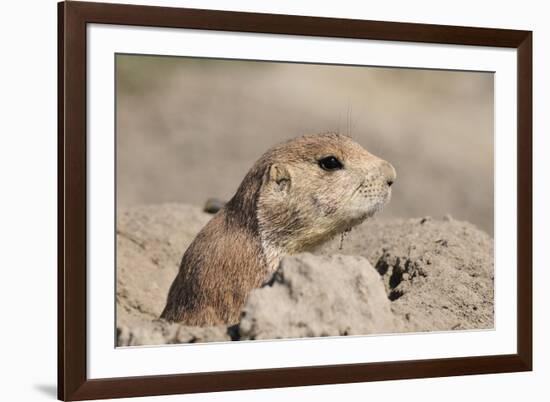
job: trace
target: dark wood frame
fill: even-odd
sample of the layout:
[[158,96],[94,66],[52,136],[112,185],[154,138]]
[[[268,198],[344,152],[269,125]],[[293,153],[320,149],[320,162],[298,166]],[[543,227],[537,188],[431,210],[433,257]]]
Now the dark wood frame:
[[[532,32],[526,31],[326,18],[110,4],[71,2],[58,3],[58,265],[58,397],[62,400],[75,400],[295,386],[507,372],[532,370]],[[517,103],[518,211],[517,220],[518,236],[517,297],[518,303],[517,354],[489,356],[305,367],[120,378],[88,379],[86,371],[86,259],[87,191],[86,168],[86,26],[93,23],[301,35],[501,47],[517,49]]]

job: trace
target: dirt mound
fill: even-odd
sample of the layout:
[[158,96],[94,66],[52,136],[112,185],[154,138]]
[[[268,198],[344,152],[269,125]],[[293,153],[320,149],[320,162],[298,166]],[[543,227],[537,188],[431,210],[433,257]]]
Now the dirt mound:
[[441,220],[429,218],[384,221],[372,220],[352,231],[347,238],[334,240],[317,251],[323,254],[338,253],[363,256],[369,260],[384,279],[387,291],[394,313],[403,318],[409,331],[438,331],[458,329],[485,329],[493,327],[494,307],[493,283],[494,279],[493,240],[486,234],[467,222],[457,221],[448,216]]
[[157,320],[164,306],[167,291],[177,272],[183,253],[200,229],[212,217],[195,207],[179,204],[167,204],[130,208],[119,211],[117,226],[117,336],[119,346],[277,338],[464,329],[484,329],[493,327],[493,240],[469,223],[456,221],[449,217],[439,220],[428,218],[401,220],[372,220],[358,227],[341,239],[337,238],[309,254],[303,254],[285,258],[271,285],[253,291],[246,305],[240,324],[233,327],[194,328]]

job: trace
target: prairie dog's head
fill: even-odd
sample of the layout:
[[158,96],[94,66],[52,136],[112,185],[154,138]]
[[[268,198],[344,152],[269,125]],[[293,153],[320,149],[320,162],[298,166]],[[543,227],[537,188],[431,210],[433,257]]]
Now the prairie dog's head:
[[300,137],[277,146],[265,153],[250,171],[262,173],[256,206],[259,229],[264,241],[289,253],[303,251],[353,227],[380,210],[391,198],[391,186],[396,178],[396,172],[391,164],[371,154],[349,137],[337,134],[320,134]]

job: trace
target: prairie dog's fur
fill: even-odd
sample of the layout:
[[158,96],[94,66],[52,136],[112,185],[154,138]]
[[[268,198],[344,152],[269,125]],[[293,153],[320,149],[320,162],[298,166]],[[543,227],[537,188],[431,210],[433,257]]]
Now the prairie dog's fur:
[[240,312],[250,291],[260,286],[270,278],[284,255],[305,251],[358,224],[382,208],[391,196],[391,185],[396,178],[395,170],[389,163],[372,155],[349,137],[337,134],[320,134],[300,137],[274,147],[266,152],[251,168],[233,197],[198,234],[183,256],[179,272],[171,286],[161,318],[190,325],[234,324],[238,321]]

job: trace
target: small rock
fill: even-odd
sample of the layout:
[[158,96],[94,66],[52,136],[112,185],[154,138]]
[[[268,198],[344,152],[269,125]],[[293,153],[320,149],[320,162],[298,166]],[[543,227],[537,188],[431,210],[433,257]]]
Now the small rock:
[[203,211],[207,213],[214,214],[218,212],[219,210],[223,208],[226,203],[225,201],[215,198],[211,198],[206,201],[206,202],[204,206]]
[[444,247],[448,247],[448,241],[444,239],[438,239],[440,240],[436,240],[435,243],[439,244]]
[[432,219],[431,218],[430,216],[426,216],[426,217],[421,218],[420,223],[422,225],[428,221]]

